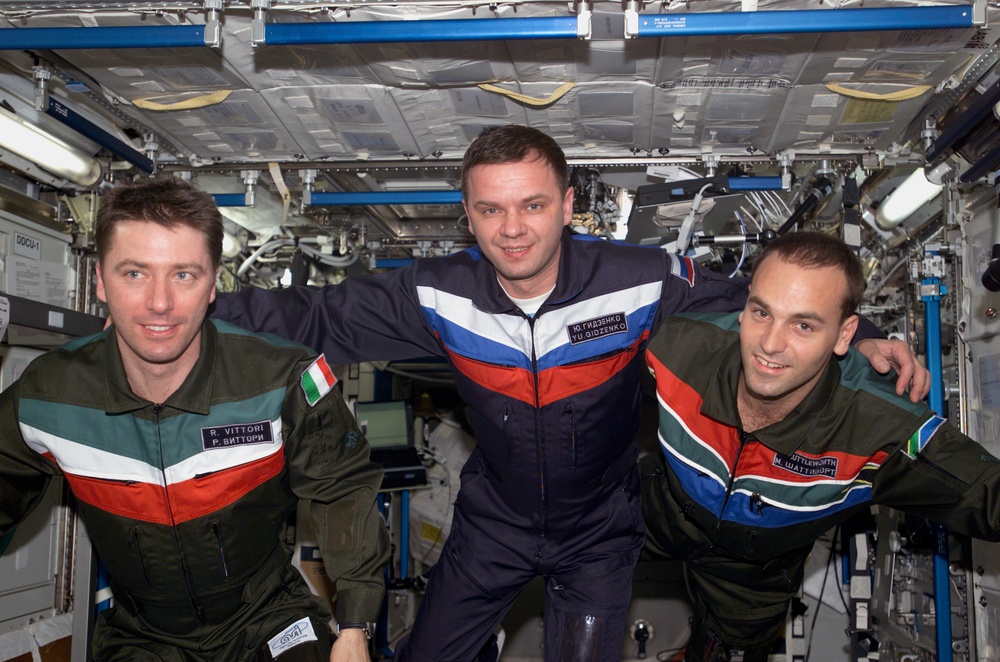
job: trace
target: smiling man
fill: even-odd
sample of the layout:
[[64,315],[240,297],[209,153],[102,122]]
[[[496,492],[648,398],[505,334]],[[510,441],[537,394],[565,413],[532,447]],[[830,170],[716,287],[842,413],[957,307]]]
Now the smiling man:
[[[222,322],[206,321],[206,310],[214,297],[222,240],[222,220],[211,196],[178,179],[152,179],[112,189],[102,200],[95,232],[98,252],[97,293],[115,323],[99,335],[74,341],[35,360],[17,382],[0,394],[0,535],[8,532],[31,511],[53,476],[64,475],[100,557],[109,570],[116,606],[102,613],[94,629],[94,660],[353,662],[368,661],[368,641],[384,592],[382,574],[388,555],[387,534],[374,504],[382,469],[369,461],[368,446],[338,391],[324,359],[293,343],[254,335]],[[290,563],[290,551],[278,538],[298,499],[309,500],[327,572],[336,582],[339,635],[332,644],[329,612]]]
[[[693,261],[650,247],[631,246],[566,232],[574,210],[566,156],[553,138],[529,126],[509,125],[486,128],[469,146],[462,163],[463,206],[477,247],[444,257],[423,259],[389,273],[347,279],[340,285],[270,291],[250,288],[231,296],[220,295],[214,315],[250,329],[273,332],[317,348],[338,363],[436,356],[449,361],[461,397],[467,403],[478,446],[464,467],[450,534],[433,569],[410,636],[396,648],[396,662],[466,662],[497,657],[493,648],[480,652],[522,589],[534,576],[545,578],[545,659],[554,662],[610,662],[620,660],[634,568],[645,535],[638,502],[635,437],[640,421],[643,353],[648,337],[664,315],[687,310],[738,310],[746,298],[745,284],[699,268]],[[912,384],[915,398],[925,393],[926,373],[902,342],[867,339],[874,360],[889,366],[876,349],[903,349],[899,388]]]
[[944,523],[957,533],[1000,540],[1000,464],[981,447],[925,407],[898,396],[849,345],[859,318],[855,313],[866,286],[859,258],[839,239],[805,231],[784,236],[768,244],[755,264],[746,307],[737,315],[682,315],[667,319],[649,344],[646,361],[656,380],[661,453],[645,457],[640,463],[643,509],[648,531],[646,556],[684,559],[695,605],[695,620],[684,660],[765,662],[801,581],[805,561],[817,537],[855,513],[881,503]]

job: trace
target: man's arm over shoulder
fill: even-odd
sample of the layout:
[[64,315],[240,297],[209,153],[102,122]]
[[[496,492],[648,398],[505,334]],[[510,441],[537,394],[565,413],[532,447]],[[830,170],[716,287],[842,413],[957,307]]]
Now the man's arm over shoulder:
[[402,268],[384,274],[355,276],[337,284],[321,288],[295,287],[278,290],[267,290],[251,287],[236,293],[219,293],[209,315],[254,331],[272,333],[303,344],[323,354],[333,363],[351,363],[367,360],[390,360],[423,357],[440,354],[440,349],[421,311],[413,281],[413,268]]
[[289,474],[293,492],[301,499],[307,499],[327,574],[337,585],[337,618],[339,622],[373,622],[377,619],[384,591],[383,571],[389,557],[388,533],[376,508],[376,495],[382,479],[383,469],[370,461],[368,445],[336,386],[312,391],[314,384],[307,383],[310,364],[299,366],[286,394],[284,410]]
[[746,302],[749,279],[742,277],[731,278],[706,268],[689,258],[668,253],[664,253],[665,266],[664,287],[661,303],[661,317],[681,312],[733,312],[741,310]]

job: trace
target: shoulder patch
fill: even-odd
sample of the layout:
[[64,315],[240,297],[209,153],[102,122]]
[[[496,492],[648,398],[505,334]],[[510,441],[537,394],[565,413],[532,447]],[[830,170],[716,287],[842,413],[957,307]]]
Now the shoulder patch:
[[672,274],[688,282],[689,287],[693,287],[695,283],[695,276],[696,270],[692,259],[672,253],[668,253],[671,260],[671,270]]
[[915,459],[918,454],[924,449],[941,425],[945,423],[946,419],[936,415],[932,415],[929,419],[922,424],[913,434],[908,441],[904,452],[911,458]]
[[313,406],[336,385],[338,381],[326,361],[324,356],[320,355],[303,373],[300,379],[300,384],[309,406]]

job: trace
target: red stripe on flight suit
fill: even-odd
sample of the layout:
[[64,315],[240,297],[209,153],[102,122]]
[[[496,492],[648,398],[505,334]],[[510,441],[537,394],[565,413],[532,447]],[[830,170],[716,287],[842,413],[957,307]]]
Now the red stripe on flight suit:
[[544,370],[539,373],[539,405],[544,406],[586,391],[606,382],[626,367],[634,359],[639,346],[649,337],[648,329],[631,345],[618,353],[608,358],[565,366],[558,366]]
[[103,511],[135,520],[165,525],[171,524],[165,489],[158,485],[148,483],[105,480],[65,473],[66,478],[75,497],[79,500]]
[[533,381],[531,372],[521,368],[499,366],[464,357],[446,347],[449,356],[456,369],[462,374],[480,386],[534,406],[535,403]]
[[98,479],[66,473],[66,478],[76,498],[106,512],[136,520],[165,525],[175,525],[209,514],[237,501],[261,484],[279,474],[284,466],[284,453],[279,451],[267,457],[235,467],[172,485],[170,491],[172,502],[168,503],[167,490],[161,486],[149,483],[118,481]]
[[266,481],[280,474],[284,467],[284,453],[280,450],[266,457],[198,478],[193,478],[170,486],[174,518],[176,525],[214,512],[241,499],[248,493]]
[[[559,366],[542,371],[538,374],[539,390],[539,406],[544,406],[579,393],[584,392],[603,383],[625,368],[635,355],[639,345],[649,337],[647,331],[627,349],[606,359],[567,366]],[[468,378],[483,387],[526,403],[535,407],[534,385],[531,371],[519,368],[499,366],[464,357],[446,348],[455,368]]]
[[721,457],[731,473],[739,453],[740,445],[738,431],[734,428],[699,414],[704,400],[700,394],[689,385],[681,380],[654,356],[653,352],[647,350],[646,355],[647,363],[654,372],[657,392],[660,400],[669,404],[679,418],[689,429],[694,439],[715,450]]

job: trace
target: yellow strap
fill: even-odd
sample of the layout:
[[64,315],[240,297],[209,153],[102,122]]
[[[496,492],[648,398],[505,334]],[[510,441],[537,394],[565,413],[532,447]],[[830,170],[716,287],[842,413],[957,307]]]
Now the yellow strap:
[[135,99],[132,103],[137,107],[145,110],[162,111],[184,110],[189,109],[199,108],[220,103],[225,100],[232,92],[232,90],[221,90],[211,93],[189,98],[184,100],[173,103],[159,103],[151,99],[163,97],[151,97],[143,99]]
[[478,87],[486,91],[502,94],[514,100],[533,106],[545,106],[555,102],[559,99],[575,86],[576,82],[568,82],[563,84],[558,88],[547,98],[538,98],[532,97],[509,90],[490,84],[479,84]]
[[922,95],[929,90],[932,89],[932,85],[919,85],[906,89],[884,94],[879,94],[852,89],[844,86],[838,83],[825,83],[826,87],[830,90],[839,94],[852,98],[869,100],[888,101],[902,101],[912,99]]
[[283,204],[283,214],[279,226],[283,228],[287,218],[289,210],[291,198],[289,190],[283,179],[279,163],[272,162],[267,165],[272,178],[280,194]]

